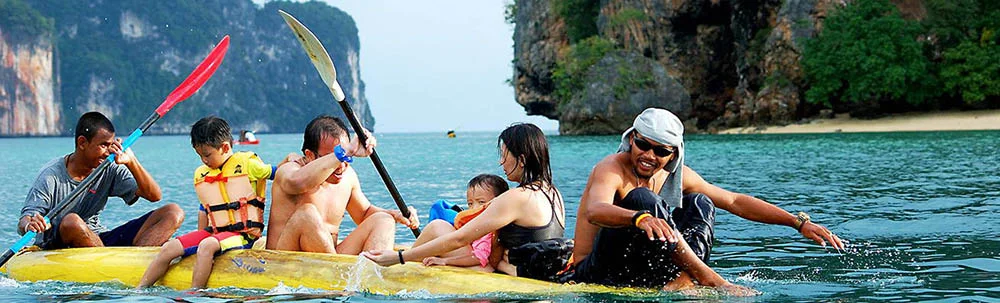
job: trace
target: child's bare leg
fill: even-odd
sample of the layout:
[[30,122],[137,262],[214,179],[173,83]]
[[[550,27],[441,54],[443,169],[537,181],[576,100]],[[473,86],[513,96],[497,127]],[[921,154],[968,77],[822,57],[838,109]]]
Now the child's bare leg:
[[171,261],[176,258],[182,256],[184,250],[181,243],[178,239],[171,239],[162,245],[160,250],[144,273],[137,287],[141,289],[155,284],[165,273],[169,267]]
[[197,258],[195,262],[192,278],[192,288],[197,289],[203,289],[207,285],[207,281],[211,273],[214,258],[216,253],[221,250],[221,246],[219,240],[213,237],[208,237],[200,242],[197,252]]
[[445,235],[452,232],[457,231],[452,224],[442,220],[434,220],[425,225],[419,236],[411,247],[415,248],[429,242],[434,239]]

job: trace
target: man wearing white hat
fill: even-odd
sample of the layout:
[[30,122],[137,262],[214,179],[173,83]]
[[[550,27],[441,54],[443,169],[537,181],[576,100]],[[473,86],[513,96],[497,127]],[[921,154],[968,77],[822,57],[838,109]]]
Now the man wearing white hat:
[[[824,245],[828,242],[837,249],[843,249],[842,241],[823,226],[813,223],[805,213],[793,215],[763,200],[744,194],[734,193],[710,184],[684,164],[683,124],[675,115],[664,109],[648,108],[635,119],[633,126],[623,133],[619,152],[605,157],[593,169],[581,199],[575,233],[574,265],[570,280],[619,286],[662,287],[676,289],[691,286],[692,279],[703,286],[723,286],[731,285],[704,264],[710,255],[714,229],[715,206],[747,219],[764,223],[785,225],[795,228],[804,236]],[[672,214],[668,211],[669,207],[675,208]]]

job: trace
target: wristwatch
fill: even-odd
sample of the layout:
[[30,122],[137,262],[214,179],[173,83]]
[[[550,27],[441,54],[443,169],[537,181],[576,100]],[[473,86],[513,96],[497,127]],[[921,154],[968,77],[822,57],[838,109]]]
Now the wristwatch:
[[806,222],[812,221],[810,217],[807,213],[803,212],[798,212],[796,215],[796,219],[795,226],[796,230],[797,230],[801,232],[802,226],[804,226]]

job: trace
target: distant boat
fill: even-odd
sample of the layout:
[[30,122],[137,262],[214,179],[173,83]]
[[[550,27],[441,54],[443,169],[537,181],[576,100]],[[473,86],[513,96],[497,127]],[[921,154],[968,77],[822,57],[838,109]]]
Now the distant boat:
[[256,138],[254,133],[251,131],[247,130],[243,130],[240,135],[239,140],[236,141],[235,144],[240,145],[254,145],[259,144],[259,139]]
[[449,130],[447,133],[448,138],[456,138],[456,134],[454,130]]

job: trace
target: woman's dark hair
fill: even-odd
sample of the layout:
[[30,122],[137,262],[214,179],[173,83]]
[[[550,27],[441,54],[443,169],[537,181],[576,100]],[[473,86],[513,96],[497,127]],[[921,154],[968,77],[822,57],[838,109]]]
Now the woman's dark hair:
[[229,125],[225,120],[215,116],[208,116],[199,120],[192,126],[190,134],[192,147],[197,147],[202,145],[206,145],[215,148],[221,147],[223,143],[232,141],[231,129]]
[[535,125],[528,123],[518,123],[510,126],[499,134],[497,145],[498,151],[502,145],[514,159],[523,165],[522,173],[518,187],[521,187],[533,190],[541,190],[541,184],[547,184],[552,187],[552,175],[550,166],[548,144],[546,138],[541,130]]
[[490,174],[480,174],[471,179],[468,184],[467,188],[481,187],[487,189],[491,190],[494,196],[498,196],[509,190],[509,186],[505,180],[501,177],[496,175]]
[[[561,212],[565,212],[561,195],[553,183],[547,139],[541,130],[535,125],[528,123],[518,123],[510,126],[500,133],[497,145],[499,150],[502,144],[517,162],[523,164],[522,173],[518,187],[530,190],[542,192],[552,207],[554,213],[557,200],[560,205]],[[559,221],[560,226],[565,226],[563,221]]]

